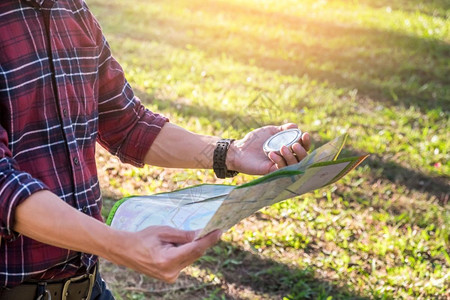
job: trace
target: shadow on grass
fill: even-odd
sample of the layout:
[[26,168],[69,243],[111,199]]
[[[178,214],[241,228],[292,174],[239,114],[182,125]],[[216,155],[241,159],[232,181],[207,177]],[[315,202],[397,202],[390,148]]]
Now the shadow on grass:
[[201,299],[209,295],[221,291],[217,287],[218,283],[206,283],[197,278],[183,274],[178,279],[176,283],[172,284],[167,284],[163,282],[146,276],[127,268],[115,265],[105,260],[100,260],[100,270],[102,277],[107,283],[109,288],[118,299],[137,299],[141,300],[148,299]]
[[[246,7],[220,1],[210,2],[200,4],[200,10],[205,10],[211,13],[228,13],[235,18],[245,18],[245,16],[256,16],[267,22],[271,22],[286,29],[299,32],[321,40],[320,44],[309,44],[305,41],[274,38],[267,35],[242,30],[232,32],[233,38],[242,42],[227,45],[227,54],[245,63],[252,59],[261,67],[291,75],[308,74],[311,78],[329,82],[338,87],[356,88],[365,96],[369,96],[396,105],[402,103],[406,106],[413,105],[427,110],[439,107],[448,111],[449,91],[439,98],[432,93],[418,92],[419,89],[426,90],[430,83],[435,83],[437,88],[449,84],[450,73],[446,66],[446,58],[450,56],[450,45],[438,40],[421,38],[389,31],[347,25],[336,22],[324,22],[284,13],[268,12],[255,8]],[[285,50],[280,53],[295,53],[287,59],[276,56],[266,56],[254,50],[262,46],[268,49],[274,48]],[[219,42],[213,43],[209,42],[197,44],[208,53],[216,53],[221,51],[222,47],[215,47]],[[210,31],[227,31],[218,26]],[[182,26],[192,26],[195,31],[197,26],[186,23]],[[336,44],[335,49],[326,44]],[[205,31],[200,25],[198,31]]]
[[358,3],[366,5],[373,8],[384,9],[389,7],[393,10],[400,10],[412,13],[419,12],[426,14],[430,16],[437,16],[443,18],[447,16],[450,9],[450,2],[446,0],[428,0],[426,6],[424,6],[424,1],[420,0],[398,0],[394,1],[390,0],[380,0],[376,1],[370,0],[359,0]]
[[217,269],[227,286],[231,285],[244,290],[250,290],[256,294],[261,295],[270,299],[282,299],[284,295],[290,299],[325,299],[329,296],[333,296],[333,299],[369,299],[354,292],[347,287],[345,282],[334,283],[322,278],[316,274],[316,267],[311,267],[304,269],[290,266],[242,249],[226,242],[221,242],[216,246],[207,252],[205,257],[201,259],[197,264],[202,268],[212,270]]
[[[443,206],[448,204],[450,193],[450,188],[449,177],[441,176],[435,176],[427,175],[413,169],[404,167],[399,164],[392,161],[384,160],[381,156],[372,154],[364,163],[368,165],[373,172],[378,174],[373,174],[372,180],[383,179],[399,185],[405,186],[409,190],[414,190],[435,197],[439,202],[439,204]],[[355,156],[365,154],[360,151],[352,149],[352,150],[343,151],[342,155]]]
[[[138,273],[126,268],[117,266],[107,261],[102,260],[101,271],[105,280],[115,292],[126,298],[133,297],[133,299],[243,299],[253,298],[251,295],[259,295],[265,299],[282,299],[285,295],[291,299],[325,299],[331,295],[336,299],[369,299],[368,297],[352,292],[345,282],[332,282],[317,275],[317,267],[313,266],[305,269],[292,267],[257,254],[237,247],[230,243],[223,241],[207,251],[203,257],[194,264],[198,268],[205,270],[207,274],[214,274],[221,282],[204,280],[183,273],[176,283],[172,285],[150,278],[143,276]],[[104,197],[102,213],[105,217],[117,199]],[[237,295],[248,295],[244,298],[241,298]],[[303,249],[303,251],[315,251],[310,249]]]
[[[222,109],[218,106],[211,107],[192,103],[183,103],[183,101],[168,99],[160,99],[151,94],[138,88],[134,88],[135,93],[144,104],[151,104],[157,106],[157,112],[176,113],[184,117],[202,118],[208,119],[213,125],[213,121],[217,121],[220,125],[220,130],[226,130],[233,128],[243,132],[248,132],[256,128],[270,124],[276,120],[276,116],[281,115],[280,108],[277,108],[270,99],[264,97],[258,96],[244,106],[235,111],[231,111]],[[267,109],[271,109],[271,115],[267,114]]]
[[[439,200],[439,205],[445,205],[449,202],[450,192],[449,178],[444,176],[432,176],[401,165],[392,161],[383,159],[383,157],[376,154],[372,154],[363,164],[368,164],[373,173],[371,178],[374,182],[379,179],[387,180],[395,184],[404,186],[409,190],[413,190],[427,194],[430,198],[434,197]],[[225,130],[230,126],[243,131],[259,127],[265,125],[257,116],[253,116],[244,109],[237,112],[229,112],[209,107],[202,106],[194,104],[178,103],[168,100],[164,100],[157,99],[147,93],[137,90],[140,97],[146,103],[151,103],[157,106],[159,111],[172,111],[175,107],[178,113],[186,117],[207,118],[207,119],[219,121]],[[367,153],[346,147],[340,156],[359,156]],[[315,140],[316,147],[319,147],[329,141]]]
[[209,275],[201,275],[195,277],[182,273],[175,284],[166,284],[162,282],[142,275],[129,269],[116,266],[106,261],[101,262],[101,271],[104,278],[113,291],[125,298],[140,299],[251,299],[256,297],[264,299],[282,299],[286,297],[290,299],[327,299],[330,295],[335,299],[369,299],[369,297],[352,292],[345,282],[331,282],[318,276],[314,266],[304,269],[292,267],[244,250],[226,242],[222,242],[207,251],[205,255],[193,265],[213,275],[219,280],[211,280]]
[[[181,20],[169,19],[138,12],[134,19],[146,25],[137,28],[157,27],[169,31],[162,34],[128,28],[126,24],[113,34],[119,38],[124,37],[138,40],[157,41],[181,48],[191,44],[213,57],[224,54],[245,64],[251,61],[259,67],[289,75],[303,76],[307,75],[313,79],[327,82],[333,86],[341,88],[356,89],[363,98],[367,96],[387,105],[415,106],[424,111],[440,109],[448,113],[450,96],[449,81],[450,75],[447,58],[450,54],[450,45],[439,40],[427,39],[394,32],[348,25],[331,21],[325,22],[277,12],[267,12],[262,10],[219,1],[194,2],[190,9],[213,15],[224,15],[243,20],[248,16],[268,26],[273,23],[304,38],[296,40],[283,35],[279,37],[269,36],[261,26],[260,33],[242,28],[231,28],[218,24],[205,24],[200,20]],[[310,43],[307,38],[319,39],[320,42]]]

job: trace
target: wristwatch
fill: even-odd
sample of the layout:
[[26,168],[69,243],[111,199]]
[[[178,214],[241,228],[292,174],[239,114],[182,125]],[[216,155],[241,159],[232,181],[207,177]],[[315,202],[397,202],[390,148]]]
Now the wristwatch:
[[230,146],[234,139],[220,139],[217,143],[214,151],[213,158],[213,169],[215,173],[218,178],[222,178],[232,177],[236,176],[239,172],[227,169],[226,162],[227,153]]

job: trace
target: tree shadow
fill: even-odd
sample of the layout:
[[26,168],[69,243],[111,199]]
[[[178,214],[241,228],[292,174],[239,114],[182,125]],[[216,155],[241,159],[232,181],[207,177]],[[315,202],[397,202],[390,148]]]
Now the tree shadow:
[[[244,106],[237,110],[233,111],[226,110],[214,105],[214,107],[201,105],[195,103],[187,103],[184,98],[176,99],[162,99],[137,87],[133,89],[135,93],[144,104],[150,104],[156,106],[158,112],[162,113],[166,112],[169,113],[175,111],[184,117],[201,119],[203,118],[216,121],[220,126],[216,130],[222,130],[237,129],[243,132],[248,132],[256,128],[277,122],[272,116],[277,114],[279,110],[271,99],[260,95],[257,96]],[[271,115],[268,117],[267,110],[271,109]],[[220,134],[216,132],[215,134]]]
[[[215,293],[217,293],[221,286],[213,282],[204,282],[197,278],[182,273],[178,279],[174,284],[168,284],[153,278],[141,274],[125,267],[115,265],[101,258],[100,263],[100,272],[108,287],[115,295],[125,299],[181,299],[179,300],[201,299]],[[224,296],[227,292],[220,291]]]
[[[450,92],[448,88],[450,75],[446,58],[450,56],[450,45],[440,40],[426,39],[395,32],[347,25],[332,21],[324,22],[279,12],[270,12],[220,1],[193,2],[191,10],[243,19],[247,16],[260,20],[262,24],[273,23],[287,31],[296,32],[301,36],[307,33],[309,37],[318,38],[324,44],[312,43],[304,40],[287,38],[283,35],[276,37],[264,33],[264,29],[249,31],[244,28],[229,28],[224,25],[204,24],[201,19],[189,20],[178,20],[140,14],[134,17],[143,25],[133,30],[124,26],[113,34],[120,37],[164,43],[184,49],[187,44],[193,45],[213,57],[224,54],[247,65],[251,60],[258,67],[288,75],[307,76],[313,79],[327,82],[332,86],[340,88],[357,89],[361,98],[368,97],[387,105],[408,107],[415,106],[424,111],[438,109],[448,112],[450,108],[449,102]],[[155,26],[168,29],[163,35],[138,28],[150,28]]]
[[[407,189],[427,194],[429,198],[435,197],[439,202],[440,205],[447,205],[450,195],[450,189],[449,178],[445,176],[434,176],[430,174],[425,174],[419,171],[401,165],[393,161],[385,159],[381,156],[374,153],[363,163],[368,165],[372,171],[371,180],[375,182],[379,179],[386,180],[394,184],[405,186]],[[218,121],[222,128],[226,130],[230,128],[238,128],[243,131],[248,131],[252,129],[266,125],[262,119],[257,115],[249,114],[248,110],[244,108],[234,112],[227,111],[195,104],[181,103],[171,100],[161,100],[141,90],[137,90],[139,95],[144,103],[151,103],[157,106],[159,111],[170,111],[176,108],[177,112],[186,117],[205,118]],[[359,150],[348,147],[345,147],[340,156],[358,156],[366,154]],[[316,149],[329,141],[327,140],[314,140]],[[252,103],[258,104],[256,100]]]
[[212,262],[208,259],[201,259],[197,264],[202,268],[211,270],[215,270],[220,273],[227,286],[231,285],[249,290],[258,295],[262,295],[270,299],[281,299],[284,297],[291,299],[327,299],[328,296],[333,296],[333,299],[369,299],[369,297],[361,295],[351,290],[346,282],[332,282],[317,275],[316,267],[312,266],[307,268],[299,268],[281,263],[269,258],[265,258],[258,254],[245,250],[230,243],[221,241],[216,247],[207,251],[206,257],[211,256],[215,258]]
[[416,12],[420,12],[427,15],[431,16],[435,16],[443,18],[447,17],[448,13],[450,9],[450,2],[446,0],[433,0],[427,1],[427,5],[424,5],[424,1],[420,0],[405,0],[401,1],[381,0],[376,1],[368,0],[359,0],[358,3],[363,4],[369,7],[376,8],[385,8],[389,7],[393,10],[399,10],[412,13]]
[[104,279],[112,289],[124,297],[133,297],[133,294],[141,294],[147,299],[247,299],[255,295],[267,299],[282,299],[287,296],[291,299],[325,299],[329,296],[333,296],[333,299],[367,299],[371,297],[362,295],[352,290],[346,282],[332,282],[317,275],[316,267],[298,268],[284,264],[240,248],[230,243],[221,241],[215,246],[207,251],[204,256],[194,263],[196,267],[205,270],[207,274],[214,274],[219,280],[214,281],[182,273],[175,284],[168,284],[140,274],[127,268],[116,266],[102,259],[100,270]]
[[[408,190],[412,190],[426,194],[431,198],[434,196],[438,201],[439,205],[444,206],[448,203],[450,195],[450,185],[449,178],[445,176],[436,176],[428,175],[410,168],[407,168],[395,162],[389,160],[385,160],[380,155],[372,154],[363,163],[368,165],[372,171],[372,181],[375,182],[380,179],[387,180],[394,184],[405,186]],[[344,150],[342,156],[354,156],[366,154],[358,150],[349,148]]]

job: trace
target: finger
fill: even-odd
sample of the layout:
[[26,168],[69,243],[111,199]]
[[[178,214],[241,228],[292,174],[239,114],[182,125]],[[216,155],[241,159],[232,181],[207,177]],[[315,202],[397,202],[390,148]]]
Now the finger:
[[222,234],[222,230],[215,230],[205,236],[190,243],[185,244],[178,247],[174,249],[175,253],[179,259],[180,265],[183,268],[191,264],[196,260],[202,256],[206,250],[215,244],[219,241]]
[[275,163],[278,168],[284,168],[282,167],[288,166],[287,165],[283,157],[280,155],[274,152],[270,152],[269,154],[269,158]]
[[294,123],[287,123],[285,124],[284,124],[280,126],[279,127],[279,131],[281,131],[289,129],[293,129],[298,128],[298,125]]
[[196,232],[194,231],[187,231],[181,230],[166,226],[156,226],[154,227],[147,228],[153,232],[154,234],[157,230],[157,234],[160,240],[163,242],[175,244],[185,244],[191,242],[195,239]]
[[311,145],[311,141],[310,136],[308,132],[304,132],[302,136],[300,141],[302,145],[306,151],[309,151]]
[[195,243],[205,250],[215,244],[219,241],[221,237],[223,232],[220,230],[214,230],[206,235],[194,241],[194,243]]
[[291,147],[296,156],[298,160],[299,161],[306,157],[307,153],[305,149],[298,143],[296,143],[291,146],[293,147]]
[[275,171],[279,168],[278,167],[276,164],[272,164],[272,165],[269,170],[268,173],[270,173]]
[[282,146],[280,151],[282,156],[283,156],[284,160],[286,161],[288,165],[290,165],[298,163],[298,161],[296,157],[294,155],[289,149],[288,147],[284,146]]

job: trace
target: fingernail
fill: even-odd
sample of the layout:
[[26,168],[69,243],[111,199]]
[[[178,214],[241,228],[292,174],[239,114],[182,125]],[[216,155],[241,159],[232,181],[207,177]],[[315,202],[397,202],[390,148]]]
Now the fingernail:
[[221,230],[217,230],[216,236],[216,240],[219,241],[220,240],[223,233],[223,231]]

